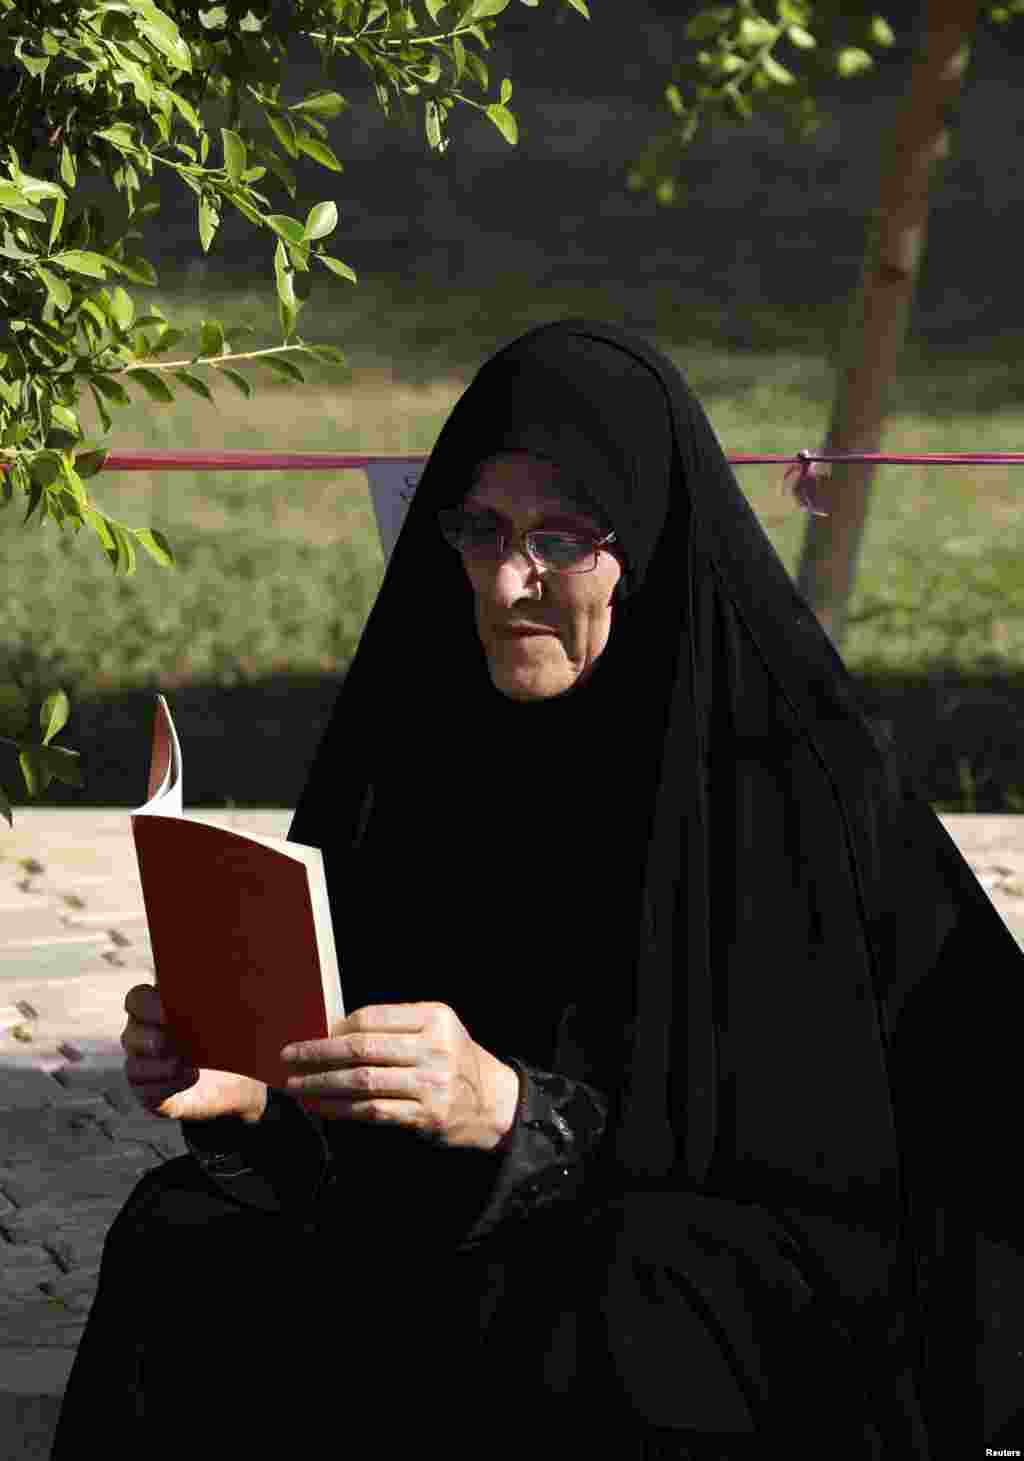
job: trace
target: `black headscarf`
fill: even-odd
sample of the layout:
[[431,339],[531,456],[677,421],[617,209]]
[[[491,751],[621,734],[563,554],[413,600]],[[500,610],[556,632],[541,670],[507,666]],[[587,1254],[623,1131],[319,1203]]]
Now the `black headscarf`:
[[[757,1205],[784,1223],[814,1280],[888,1369],[912,1371],[928,1420],[930,1454],[909,1416],[889,1415],[892,1455],[937,1456],[952,1425],[981,1440],[974,1362],[973,1241],[997,1206],[995,1181],[974,1152],[950,1140],[965,1099],[985,1119],[983,1100],[1013,1100],[1011,1079],[967,1058],[961,983],[1001,998],[1024,970],[1022,954],[954,845],[863,708],[845,667],[749,507],[700,404],[668,358],[613,324],[571,319],[533,329],[487,360],[454,408],[433,447],[293,819],[288,838],[324,849],[347,1011],[373,1001],[446,1001],[484,1048],[551,1069],[560,1017],[572,1005],[583,1028],[603,1029],[612,1106],[600,1162],[610,1187],[685,1190]],[[609,642],[588,683],[543,703],[515,703],[493,688],[474,620],[472,591],[459,557],[440,537],[436,512],[463,499],[479,463],[502,450],[524,450],[557,463],[563,481],[617,532],[626,575],[615,593]]]

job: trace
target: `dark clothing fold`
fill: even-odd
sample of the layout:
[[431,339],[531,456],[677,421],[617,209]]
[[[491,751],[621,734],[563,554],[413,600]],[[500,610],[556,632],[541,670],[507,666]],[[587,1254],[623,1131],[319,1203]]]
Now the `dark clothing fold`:
[[[261,1122],[181,1123],[190,1151],[145,1175],[114,1222],[105,1243],[97,1293],[65,1394],[51,1461],[79,1454],[78,1437],[102,1426],[106,1460],[223,1443],[259,1456],[273,1428],[294,1421],[298,1395],[313,1411],[300,1422],[310,1444],[372,1441],[392,1388],[400,1385],[404,1407],[388,1421],[393,1445],[437,1442],[453,1457],[479,1453],[481,1396],[500,1408],[503,1434],[553,1458],[571,1441],[633,1457],[751,1457],[767,1408],[782,1406],[794,1447],[840,1417],[854,1457],[882,1456],[876,1432],[864,1423],[848,1336],[819,1302],[790,1231],[762,1209],[690,1193],[634,1192],[599,1202],[587,1180],[588,1161],[603,1137],[608,1100],[593,1086],[507,1058],[521,1079],[515,1123],[500,1153],[445,1151],[406,1135],[328,1121],[273,1089]],[[369,1152],[375,1177],[383,1168],[373,1146],[391,1142],[395,1153],[387,1192],[361,1184]],[[316,1402],[339,1388],[356,1399],[339,1422]],[[623,1304],[634,1320],[626,1330],[607,1321]],[[405,1354],[400,1383],[386,1358]]]

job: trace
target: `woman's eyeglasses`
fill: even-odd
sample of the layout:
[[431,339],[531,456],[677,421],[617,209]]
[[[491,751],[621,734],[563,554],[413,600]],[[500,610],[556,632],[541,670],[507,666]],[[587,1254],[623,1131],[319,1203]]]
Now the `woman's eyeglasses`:
[[530,531],[517,537],[502,527],[491,517],[457,508],[440,511],[438,519],[442,534],[449,546],[464,555],[476,559],[497,559],[503,557],[510,542],[518,542],[537,566],[561,573],[578,573],[592,571],[597,565],[599,549],[616,538],[614,531],[599,540],[588,534],[575,534],[544,529]]

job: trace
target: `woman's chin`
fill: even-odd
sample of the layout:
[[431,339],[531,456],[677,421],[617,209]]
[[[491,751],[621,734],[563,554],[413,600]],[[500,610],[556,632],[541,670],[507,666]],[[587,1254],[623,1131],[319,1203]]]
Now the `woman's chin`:
[[561,693],[570,687],[547,674],[528,673],[511,669],[506,665],[496,665],[492,662],[489,668],[492,682],[497,690],[508,698],[520,701],[530,701],[546,699]]
[[570,676],[556,676],[549,673],[531,673],[513,670],[504,665],[496,665],[492,662],[490,666],[490,674],[494,687],[507,698],[522,702],[541,701],[565,694],[575,686],[576,681]]

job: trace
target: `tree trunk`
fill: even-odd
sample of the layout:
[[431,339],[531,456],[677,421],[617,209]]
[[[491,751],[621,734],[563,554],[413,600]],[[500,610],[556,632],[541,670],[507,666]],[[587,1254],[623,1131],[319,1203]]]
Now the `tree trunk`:
[[[889,387],[902,348],[925,240],[932,166],[949,154],[946,110],[958,100],[979,8],[979,0],[925,0],[923,33],[904,98],[883,138],[878,205],[871,219],[860,282],[854,296],[838,356],[839,374],[825,450],[880,452]],[[832,464],[829,478],[817,479],[815,493],[828,517],[809,516],[796,583],[839,651],[845,638],[848,608],[875,469],[872,463]]]

